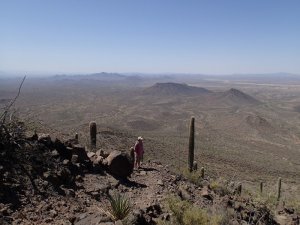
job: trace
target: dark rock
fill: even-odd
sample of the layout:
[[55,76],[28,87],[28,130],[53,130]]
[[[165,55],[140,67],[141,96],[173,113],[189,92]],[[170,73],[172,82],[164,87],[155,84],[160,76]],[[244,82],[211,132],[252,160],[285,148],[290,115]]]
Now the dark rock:
[[102,174],[103,172],[103,168],[102,164],[93,164],[93,171],[94,173],[98,173]]
[[59,154],[57,150],[53,150],[51,153],[52,156],[54,157],[58,157],[59,155]]
[[102,150],[100,150],[100,156],[104,157],[102,158],[107,158],[109,155],[110,154]]
[[180,187],[178,193],[179,197],[183,200],[187,200],[187,201],[191,199],[191,196],[187,190],[182,187]]
[[114,224],[110,218],[106,215],[103,213],[104,214],[98,213],[96,213],[90,214],[85,213],[80,215],[75,219],[74,225],[84,225],[88,224],[90,225],[109,224]]
[[145,214],[144,211],[140,210],[137,210],[132,213],[131,213],[127,216],[128,217],[124,219],[124,223],[126,224],[135,225],[148,225],[148,223],[145,218],[144,215]]
[[59,187],[62,189],[60,190],[63,190],[65,196],[71,197],[75,197],[75,191],[73,189],[62,187],[64,186]]
[[96,191],[92,192],[91,191],[91,195],[94,199],[99,200],[100,198],[100,193]]
[[85,148],[79,145],[74,145],[72,151],[72,155],[77,155],[78,157],[78,162],[83,163],[87,162],[85,161],[90,161],[90,160],[88,156],[86,150],[85,152]]
[[66,166],[70,165],[70,160],[66,159],[64,160],[63,161],[63,165],[67,165]]
[[66,141],[65,142],[66,147],[67,146],[71,146],[79,144],[78,139],[74,138],[72,138],[70,139]]
[[77,175],[76,177],[76,181],[81,183],[82,182],[84,181],[82,176],[81,175]]
[[213,200],[213,198],[212,194],[209,193],[209,189],[206,187],[208,186],[204,187],[201,191],[201,196],[209,200]]
[[116,151],[111,152],[109,156],[107,157],[108,167],[109,172],[117,177],[126,178],[132,174],[133,170],[133,166],[130,160],[130,156],[127,154],[120,151]]
[[79,159],[78,155],[74,154],[73,154],[71,158],[71,162],[74,164],[76,164],[78,161],[78,157]]
[[73,175],[72,175],[70,170],[66,168],[60,168],[60,170],[55,173],[50,171],[47,171],[43,173],[43,176],[44,178],[55,186],[59,186],[63,184],[72,185],[74,184],[74,180],[75,180]]
[[160,214],[161,215],[162,214],[162,210],[160,205],[159,204],[155,204],[153,205],[152,205],[146,208],[146,212],[150,217],[154,218],[158,218]]
[[295,211],[293,208],[289,208],[285,207],[284,210],[287,214],[294,214],[294,210]]
[[51,138],[49,134],[41,134],[40,136],[39,134],[38,141],[38,142],[43,144],[47,146],[48,147],[52,146],[52,142]]
[[58,152],[60,156],[62,159],[66,159],[70,160],[72,155],[72,152],[68,150],[66,146],[58,139],[55,139],[54,143],[54,147]]
[[160,218],[161,220],[170,221],[171,216],[170,215],[169,213],[165,213],[161,215],[160,214]]

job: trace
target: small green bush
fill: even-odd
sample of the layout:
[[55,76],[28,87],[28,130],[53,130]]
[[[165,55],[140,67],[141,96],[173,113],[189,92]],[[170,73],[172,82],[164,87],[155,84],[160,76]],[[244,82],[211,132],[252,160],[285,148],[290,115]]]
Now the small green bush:
[[179,224],[183,224],[183,217],[186,210],[190,207],[190,203],[186,201],[182,201],[176,198],[170,198],[169,200],[168,198],[168,203],[171,210],[173,212],[176,219]]
[[190,208],[184,212],[183,219],[183,224],[186,225],[195,225],[193,224],[201,225],[205,225],[209,224],[210,219],[205,211],[195,207],[192,207]]
[[169,198],[168,201],[169,206],[173,214],[176,221],[168,222],[161,221],[159,224],[164,225],[172,224],[172,225],[176,224],[177,225],[218,225],[223,224],[222,222],[223,220],[221,215],[212,215],[208,214],[206,210],[200,209],[199,207],[195,206],[194,206],[190,203],[186,201],[181,201],[180,199],[176,198]]
[[110,196],[109,195],[109,199],[111,207],[111,213],[114,218],[112,219],[117,220],[121,220],[123,219],[130,213],[131,209],[131,205],[128,199],[118,193],[116,193]]
[[189,172],[189,170],[185,168],[184,168],[180,170],[182,171],[181,172],[184,177],[191,182],[197,185],[199,185],[203,179],[201,176],[201,175],[199,171],[195,171]]
[[286,202],[286,207],[291,208],[292,208],[297,212],[295,213],[300,213],[300,201],[297,199],[291,199],[287,201]]
[[210,188],[215,192],[222,196],[224,196],[231,193],[233,191],[231,191],[227,182],[217,181],[212,181],[210,184]]

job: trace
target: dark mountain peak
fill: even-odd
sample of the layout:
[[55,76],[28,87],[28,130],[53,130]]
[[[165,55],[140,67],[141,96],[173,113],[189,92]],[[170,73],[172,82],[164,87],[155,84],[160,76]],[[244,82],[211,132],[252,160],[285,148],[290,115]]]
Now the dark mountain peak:
[[145,89],[144,92],[145,94],[158,95],[193,95],[210,93],[210,91],[204,88],[192,86],[190,86],[184,83],[176,83],[168,82],[166,83],[157,83],[150,87]]
[[228,91],[230,92],[237,93],[243,93],[239,90],[234,88],[232,88]]
[[236,96],[244,97],[248,96],[250,96],[241,91],[237,89],[233,88],[232,88],[230,89],[226,92],[224,93],[230,94]]
[[232,88],[227,91],[223,92],[221,92],[219,96],[223,99],[229,101],[233,102],[231,103],[244,104],[255,104],[259,103],[259,101],[253,97],[237,89],[233,88]]

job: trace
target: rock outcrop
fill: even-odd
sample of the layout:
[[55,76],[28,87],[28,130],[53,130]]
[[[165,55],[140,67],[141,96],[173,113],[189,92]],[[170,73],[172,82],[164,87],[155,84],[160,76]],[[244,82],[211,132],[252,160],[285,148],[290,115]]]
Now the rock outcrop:
[[111,174],[121,178],[126,178],[128,177],[132,174],[133,170],[133,165],[129,155],[120,151],[116,151],[116,150],[112,152],[111,152],[107,158],[107,162],[108,170]]

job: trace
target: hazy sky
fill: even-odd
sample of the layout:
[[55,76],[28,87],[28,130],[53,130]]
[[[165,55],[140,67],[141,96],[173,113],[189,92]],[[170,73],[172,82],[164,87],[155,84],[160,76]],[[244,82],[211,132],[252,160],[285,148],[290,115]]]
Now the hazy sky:
[[0,0],[0,71],[17,71],[59,73],[96,72],[145,72],[150,73],[171,72],[203,73],[210,74],[288,72],[300,74],[300,0],[294,0],[187,0],[45,0]]

